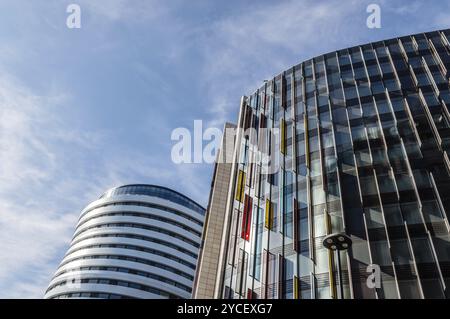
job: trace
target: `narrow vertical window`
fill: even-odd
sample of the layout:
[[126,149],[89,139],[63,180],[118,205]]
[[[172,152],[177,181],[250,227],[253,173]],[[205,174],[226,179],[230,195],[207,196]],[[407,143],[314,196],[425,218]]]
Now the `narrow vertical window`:
[[267,299],[267,293],[268,273],[267,269],[268,265],[268,253],[266,249],[263,250],[262,259],[262,285],[261,294],[263,297],[263,299]]
[[275,299],[276,296],[277,278],[276,274],[277,270],[276,266],[277,262],[277,260],[276,255],[273,254],[269,252],[267,254],[267,299]]
[[236,262],[235,261],[235,251],[236,247],[235,247],[238,228],[238,224],[239,212],[236,208],[232,216],[231,227],[231,234],[230,241],[228,249],[228,264],[234,266],[235,266]]
[[298,201],[295,199],[293,199],[294,204],[293,219],[293,232],[294,236],[293,241],[293,247],[294,251],[299,252],[299,220]]
[[279,213],[278,218],[279,222],[276,224],[280,225],[278,227],[280,233],[284,233],[284,222],[285,204],[284,200],[285,194],[284,189],[285,191],[285,172],[282,168],[280,171],[279,196],[279,210],[278,208]]
[[278,275],[277,282],[278,280],[277,287],[277,295],[278,299],[280,299],[284,298],[283,293],[284,289],[284,269],[285,265],[284,258],[281,254],[278,254]]
[[239,295],[244,296],[245,287],[246,285],[247,273],[248,253],[241,249],[240,248],[239,256],[239,260],[237,269],[236,288],[235,290]]
[[253,164],[252,159],[249,160],[248,177],[246,179],[246,184],[248,187],[252,187],[253,171]]
[[255,197],[259,198],[260,196],[260,186],[261,174],[261,170],[260,165],[255,164],[254,184],[255,192]]
[[280,150],[282,154],[286,154],[286,124],[284,119],[281,119],[280,124]]

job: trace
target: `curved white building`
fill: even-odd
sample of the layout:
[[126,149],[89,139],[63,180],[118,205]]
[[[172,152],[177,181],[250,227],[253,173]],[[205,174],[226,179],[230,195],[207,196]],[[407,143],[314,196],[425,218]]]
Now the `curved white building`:
[[98,199],[87,206],[81,213],[70,247],[62,261],[45,294],[45,298],[109,298],[113,299],[128,298],[190,298],[201,239],[205,209],[195,202],[183,195],[168,188],[152,185],[126,185],[109,190]]

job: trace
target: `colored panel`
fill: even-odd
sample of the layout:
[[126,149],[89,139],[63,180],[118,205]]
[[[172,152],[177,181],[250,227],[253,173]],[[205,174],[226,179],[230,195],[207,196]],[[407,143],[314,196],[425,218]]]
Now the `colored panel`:
[[265,227],[269,229],[270,230],[272,230],[273,224],[273,209],[271,201],[268,199],[266,199],[266,203],[265,218]]
[[241,237],[242,238],[248,241],[250,236],[251,225],[252,211],[252,202],[253,202],[251,197],[247,195],[245,195],[244,206],[244,210],[242,218]]
[[236,190],[235,199],[241,202],[242,202],[244,193],[245,178],[245,174],[244,171],[240,170],[239,169],[238,178],[238,182]]

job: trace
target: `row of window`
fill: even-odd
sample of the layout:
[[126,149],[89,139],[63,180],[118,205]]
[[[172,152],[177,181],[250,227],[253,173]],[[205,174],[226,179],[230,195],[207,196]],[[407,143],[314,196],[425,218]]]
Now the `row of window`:
[[102,217],[113,216],[127,216],[144,218],[154,220],[160,221],[178,227],[195,235],[198,237],[201,237],[201,233],[181,223],[168,218],[156,215],[149,213],[141,213],[130,211],[119,211],[121,212],[116,212],[104,213],[97,215],[87,219],[77,226],[78,230],[85,223]]
[[160,251],[156,249],[145,247],[135,245],[123,244],[92,244],[75,249],[70,251],[65,257],[69,257],[73,254],[78,251],[87,251],[88,249],[103,248],[110,248],[125,249],[137,251],[144,252],[163,257],[174,261],[185,266],[195,270],[196,265],[188,262],[183,259],[168,253]]
[[119,227],[136,228],[148,230],[164,234],[180,240],[189,244],[195,247],[195,248],[199,248],[199,244],[196,242],[177,233],[158,227],[133,223],[123,223],[117,222],[119,223],[107,223],[88,227],[84,229],[79,232],[74,236],[74,240],[83,233],[90,230],[114,227]]
[[148,265],[154,267],[171,272],[177,275],[185,278],[189,280],[193,281],[193,276],[178,269],[170,266],[147,259],[134,257],[130,256],[120,255],[112,255],[104,254],[102,255],[98,254],[96,255],[92,255],[77,257],[66,261],[60,264],[60,268],[69,263],[80,260],[103,259],[109,259],[127,261],[131,262],[135,262]]
[[[327,268],[317,271],[313,274],[307,271],[300,273],[300,277],[294,275],[295,262],[291,259],[268,252],[264,250],[262,258],[264,264],[261,284],[253,286],[249,278],[253,277],[252,271],[253,267],[247,268],[249,261],[248,253],[241,249],[239,253],[239,260],[237,264],[236,279],[234,286],[224,285],[224,298],[235,298],[235,294],[248,299],[263,298],[273,299],[278,298],[329,298],[330,286],[338,286],[337,273],[333,272],[333,278],[331,278]],[[440,287],[438,275],[433,264],[433,259],[429,257],[417,259],[417,266],[418,272],[410,265],[409,261],[399,264],[392,265],[387,247],[372,246],[376,254],[384,255],[384,262],[375,256],[373,261],[380,266],[381,287],[375,291],[366,291],[366,297],[374,296],[374,292],[381,298],[421,298],[421,290],[427,298],[443,298],[445,293]],[[365,263],[352,268],[352,275],[355,282],[359,281],[364,282],[369,278]],[[342,270],[343,281],[347,291],[350,280],[347,267]],[[325,250],[320,258],[326,259],[327,252]],[[414,242],[414,248],[419,250],[418,242]],[[420,243],[427,243],[420,239]],[[443,263],[448,267],[450,263]],[[449,276],[446,272],[443,277]],[[399,248],[394,246],[395,250]]]
[[200,226],[203,226],[203,222],[186,213],[170,208],[156,204],[143,202],[144,201],[118,201],[120,202],[115,202],[97,205],[84,212],[79,218],[80,219],[87,214],[92,211],[98,209],[113,206],[135,206],[153,208],[158,210],[163,211],[180,216]]
[[107,293],[101,292],[75,292],[71,293],[67,293],[59,294],[54,296],[53,295],[51,299],[58,299],[77,298],[89,298],[110,299],[137,299],[137,298],[129,296],[124,295]]
[[190,251],[173,243],[152,237],[132,234],[128,233],[116,233],[112,234],[101,234],[89,236],[83,238],[72,242],[71,244],[72,246],[82,241],[90,239],[99,238],[125,238],[141,240],[150,242],[162,245],[176,250],[193,258],[198,258],[197,254],[193,253]]
[[93,284],[106,285],[126,287],[143,291],[162,296],[162,297],[172,299],[179,299],[180,297],[162,290],[154,287],[133,282],[104,278],[84,278],[82,279],[73,279],[69,281],[65,280],[51,286],[49,290],[53,289],[57,287],[68,285],[87,284]]
[[[56,274],[54,278],[66,273],[78,271],[106,271],[124,273],[135,275],[148,278],[154,279],[158,281],[163,282],[178,288],[186,291],[190,293],[193,289],[191,287],[181,284],[178,282],[163,276],[148,272],[140,270],[123,267],[101,266],[86,266],[82,267],[78,267],[65,270]],[[51,289],[49,288],[46,292],[47,292]]]
[[[405,70],[389,74],[389,79],[380,80],[373,79],[365,84],[357,77],[358,90],[358,95],[362,100],[366,97],[370,97],[368,101],[372,100],[371,96],[377,97],[378,94],[384,93],[386,87],[390,92],[399,91],[399,84],[403,84],[403,88],[408,88],[413,85],[413,80],[410,76],[410,70],[401,65]],[[408,57],[408,64],[418,60],[420,65],[412,67],[413,76],[417,86],[422,87],[426,87],[432,85],[439,85],[445,89],[446,80],[440,72],[436,58],[440,58],[434,54],[428,52],[428,54],[420,57]],[[356,101],[357,96],[353,84],[349,86],[346,79],[345,71],[340,72],[336,69],[336,76],[332,74],[328,74],[328,80],[332,81],[336,78],[336,84],[329,83],[330,93],[327,93],[327,86],[324,82],[324,92],[319,91],[318,102],[321,103],[321,97],[325,105],[329,103],[327,95],[329,95],[331,104],[339,105],[344,101],[351,102]],[[250,104],[255,108],[263,107],[266,108],[271,106],[268,102],[269,95],[260,99],[258,93],[251,97]],[[319,82],[326,77],[325,73],[321,73],[319,77],[315,79],[305,76],[306,86],[315,87],[314,82]],[[280,85],[274,85],[275,91],[273,98],[274,108],[278,109],[280,105],[280,92],[275,89]],[[388,60],[384,65],[393,63],[396,68],[400,67],[399,63],[403,63],[403,55],[393,57],[394,60]],[[316,98],[314,94],[299,103],[306,103],[312,107]],[[294,92],[302,98],[303,91],[301,86]],[[291,103],[289,91],[287,94],[283,95],[285,100]],[[371,69],[371,64],[365,67],[362,63],[360,69],[364,72],[365,68]],[[331,57],[327,60],[327,64],[334,62],[336,57]],[[445,49],[439,49],[438,54],[446,54]],[[304,108],[299,106],[296,111],[302,112]],[[448,99],[449,95],[448,92],[443,93]],[[301,68],[296,73],[301,75]],[[423,65],[427,71],[421,70]],[[276,111],[274,115],[279,115],[279,111]],[[313,93],[312,89],[307,91]],[[300,86],[303,82],[299,81]],[[288,103],[287,108],[291,107]],[[357,68],[355,74],[357,76]],[[340,87],[344,84],[344,88]],[[369,84],[372,89],[370,91]],[[291,78],[291,75],[286,76]],[[265,92],[264,89],[260,92]]]

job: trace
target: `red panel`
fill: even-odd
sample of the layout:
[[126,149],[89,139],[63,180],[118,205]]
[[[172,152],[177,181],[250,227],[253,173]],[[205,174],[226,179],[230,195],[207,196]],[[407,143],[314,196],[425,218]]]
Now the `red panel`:
[[252,200],[251,196],[245,195],[244,206],[244,210],[242,220],[241,234],[241,238],[242,238],[248,241],[249,239],[251,227],[252,209]]

